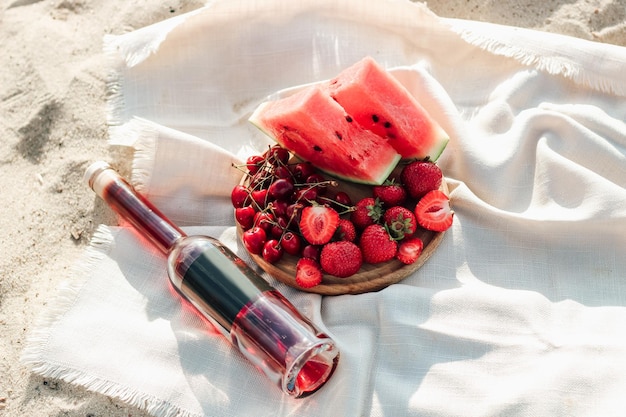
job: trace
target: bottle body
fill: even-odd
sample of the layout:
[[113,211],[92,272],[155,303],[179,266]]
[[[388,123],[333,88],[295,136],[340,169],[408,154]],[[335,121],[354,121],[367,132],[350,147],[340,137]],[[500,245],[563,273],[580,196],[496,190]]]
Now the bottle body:
[[86,183],[120,215],[168,257],[168,275],[172,284],[182,297],[195,307],[195,311],[210,322],[250,361],[286,394],[299,398],[317,391],[330,377],[338,364],[339,352],[334,342],[307,319],[299,313],[295,307],[242,260],[216,239],[204,236],[188,236],[114,171],[105,162],[97,162],[88,168],[85,174]]
[[250,361],[284,392],[294,397],[303,397],[316,391],[330,378],[338,362],[339,353],[333,341],[298,312],[290,303],[229,249],[213,238],[201,236],[191,236],[180,239],[168,256],[168,274],[174,287]]

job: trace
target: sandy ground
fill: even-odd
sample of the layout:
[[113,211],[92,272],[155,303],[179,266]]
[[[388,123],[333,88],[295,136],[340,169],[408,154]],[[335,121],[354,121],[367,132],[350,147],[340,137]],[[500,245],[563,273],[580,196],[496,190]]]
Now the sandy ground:
[[[105,96],[106,63],[102,51],[102,39],[104,34],[121,34],[202,6],[201,0],[141,0],[132,2],[119,0],[0,0],[0,335],[0,416],[139,417],[149,414],[120,402],[59,381],[47,380],[33,374],[18,361],[26,338],[36,318],[51,300],[59,283],[68,278],[72,266],[88,243],[93,230],[100,223],[114,224],[115,218],[81,182],[85,167],[93,160],[127,157],[108,148],[106,142]],[[479,20],[566,34],[592,40],[626,46],[626,0],[431,0],[427,5],[440,16]]]

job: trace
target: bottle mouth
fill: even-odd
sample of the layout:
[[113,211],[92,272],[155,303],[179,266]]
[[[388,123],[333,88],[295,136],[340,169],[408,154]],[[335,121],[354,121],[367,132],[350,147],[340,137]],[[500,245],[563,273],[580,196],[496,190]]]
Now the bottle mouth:
[[283,380],[283,391],[297,398],[305,397],[319,390],[330,378],[334,372],[337,366],[339,358],[339,351],[332,340],[328,339],[307,350],[298,358],[294,361],[290,369],[288,369]]
[[107,169],[109,169],[112,167],[106,162],[102,161],[98,161],[91,164],[86,170],[83,177],[84,182],[89,188],[93,189],[94,180],[99,173]]

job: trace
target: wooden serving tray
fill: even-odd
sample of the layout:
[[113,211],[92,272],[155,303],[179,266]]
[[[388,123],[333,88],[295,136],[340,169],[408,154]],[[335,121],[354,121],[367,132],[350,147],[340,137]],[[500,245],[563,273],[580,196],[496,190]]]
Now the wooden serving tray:
[[[406,265],[395,259],[379,264],[370,264],[364,263],[359,272],[347,278],[341,278],[330,275],[324,274],[322,283],[312,288],[302,288],[295,282],[295,271],[298,258],[285,253],[279,262],[275,264],[268,263],[261,255],[250,254],[251,258],[266,272],[278,280],[290,286],[303,291],[325,295],[357,294],[367,292],[377,291],[400,281],[420,268],[430,257],[439,245],[445,233],[429,231],[418,227],[418,231],[414,236],[419,237],[424,243],[423,251],[417,261],[410,265]],[[354,203],[361,198],[372,196],[371,186],[352,183],[346,181],[338,180],[339,186],[334,190],[347,192]],[[444,177],[440,189],[449,196],[449,191]],[[242,228],[237,223],[237,233],[240,240],[243,232]],[[242,183],[245,183],[246,175],[242,179]]]

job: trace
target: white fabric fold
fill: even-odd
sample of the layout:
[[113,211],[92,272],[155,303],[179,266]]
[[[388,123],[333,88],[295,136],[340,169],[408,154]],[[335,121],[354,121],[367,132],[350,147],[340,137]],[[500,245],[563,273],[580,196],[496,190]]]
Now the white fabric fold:
[[362,2],[358,0],[217,0],[197,12],[105,41],[111,58],[111,143],[134,148],[133,183],[187,232],[214,235],[251,263],[236,237],[228,193],[241,177],[232,164],[266,148],[270,141],[247,122],[247,116],[263,99],[284,89],[328,78],[367,54],[392,70],[452,136],[439,163],[447,177],[456,221],[426,265],[400,283],[374,293],[328,297],[303,293],[264,276],[338,342],[342,356],[336,373],[324,389],[303,401],[286,398],[172,295],[167,282],[164,259],[127,227],[101,227],[70,281],[30,338],[23,358],[38,373],[67,380],[148,410],[155,416],[541,416],[620,416],[625,408],[626,370],[626,102],[622,78],[626,63],[625,49],[510,27],[438,18],[423,5],[397,0]]

